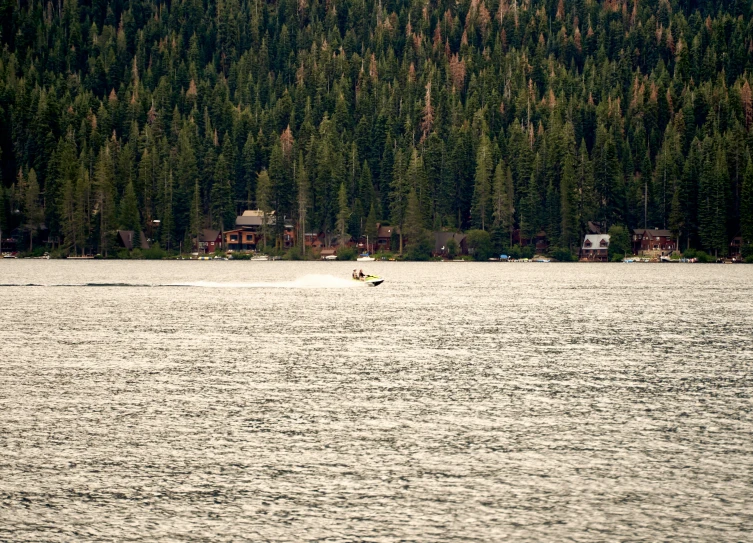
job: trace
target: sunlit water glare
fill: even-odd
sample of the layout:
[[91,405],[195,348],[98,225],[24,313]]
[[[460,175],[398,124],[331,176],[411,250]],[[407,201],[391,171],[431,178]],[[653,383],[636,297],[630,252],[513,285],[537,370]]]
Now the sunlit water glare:
[[376,289],[349,280],[354,262],[85,262],[0,260],[0,541],[602,541],[741,541],[751,539],[753,512],[753,266],[616,264],[368,263],[368,270],[387,279]]

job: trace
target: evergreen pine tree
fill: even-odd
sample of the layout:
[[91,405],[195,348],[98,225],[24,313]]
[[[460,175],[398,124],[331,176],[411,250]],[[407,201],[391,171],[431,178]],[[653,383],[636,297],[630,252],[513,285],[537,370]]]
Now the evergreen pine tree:
[[348,206],[348,197],[346,188],[344,183],[341,183],[338,193],[338,211],[336,227],[337,228],[339,245],[343,246],[347,243],[348,239],[347,231],[348,223],[351,214],[351,210]]
[[753,244],[753,159],[749,156],[743,180],[742,188],[740,216],[741,218],[741,235],[744,243],[749,244]]
[[193,194],[191,201],[190,215],[189,232],[191,243],[195,244],[194,245],[197,252],[200,248],[199,243],[199,239],[201,232],[202,223],[201,202],[201,194],[197,178],[194,183]]
[[[368,244],[372,246],[376,243],[378,234],[377,217],[375,205],[372,201],[365,225],[365,233],[368,239]],[[371,251],[369,247],[367,247],[367,251]]]
[[233,191],[230,178],[231,175],[228,161],[223,152],[218,157],[214,171],[215,177],[211,192],[211,201],[212,219],[215,225],[222,231],[234,227],[235,213],[235,207],[233,201]]
[[504,234],[505,241],[508,245],[512,245],[514,201],[512,174],[510,168],[505,166],[504,162],[500,160],[495,168],[493,190],[493,212],[494,226]]
[[299,228],[299,233],[301,244],[301,249],[302,255],[305,255],[306,216],[307,208],[309,204],[309,192],[310,192],[308,175],[306,171],[302,151],[299,154],[295,175],[296,179],[298,212]]
[[125,191],[120,203],[119,218],[119,225],[121,230],[130,230],[134,232],[134,239],[138,239],[139,235],[142,230],[141,220],[138,208],[138,204],[134,187],[132,181],[126,185]]
[[476,162],[475,181],[472,205],[472,215],[474,219],[474,225],[482,230],[486,230],[489,216],[492,210],[491,199],[491,176],[493,165],[491,151],[491,145],[488,137],[485,133],[481,139],[476,157]]
[[28,174],[23,197],[23,212],[25,219],[25,227],[29,233],[29,251],[31,252],[33,248],[33,239],[37,235],[39,226],[44,218],[44,211],[40,203],[40,188],[35,170],[32,168]]
[[401,255],[403,251],[403,225],[406,217],[407,197],[410,191],[409,185],[406,179],[405,173],[406,171],[402,151],[398,150],[396,154],[394,162],[390,195],[390,204],[391,220],[399,229],[399,251]]
[[268,225],[270,214],[273,210],[272,205],[272,189],[270,177],[266,170],[262,170],[257,176],[256,189],[256,200],[257,206],[262,212],[262,228],[263,246],[266,251],[268,243]]
[[113,163],[108,142],[101,150],[98,157],[95,169],[96,212],[98,216],[99,244],[99,251],[102,256],[107,257],[111,248],[114,237],[115,215],[116,204],[115,199]]

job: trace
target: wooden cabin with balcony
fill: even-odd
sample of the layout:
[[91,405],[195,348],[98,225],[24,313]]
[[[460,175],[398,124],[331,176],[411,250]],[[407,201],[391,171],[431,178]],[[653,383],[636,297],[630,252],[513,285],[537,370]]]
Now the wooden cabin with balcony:
[[583,244],[581,248],[580,255],[581,260],[604,262],[609,262],[608,249],[610,240],[610,236],[607,234],[590,234],[585,236]]
[[670,231],[666,229],[661,229],[655,228],[653,229],[633,229],[632,241],[631,239],[633,253],[637,255],[652,252],[656,252],[662,255],[668,254],[677,249],[677,244]]

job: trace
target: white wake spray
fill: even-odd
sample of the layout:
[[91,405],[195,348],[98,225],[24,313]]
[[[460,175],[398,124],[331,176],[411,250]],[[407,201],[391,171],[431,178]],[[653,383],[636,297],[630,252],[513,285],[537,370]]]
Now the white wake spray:
[[365,286],[363,283],[330,275],[310,274],[296,279],[292,281],[268,282],[214,282],[202,281],[182,283],[175,283],[164,286],[187,287],[216,288],[277,288],[300,289],[331,289],[354,288]]

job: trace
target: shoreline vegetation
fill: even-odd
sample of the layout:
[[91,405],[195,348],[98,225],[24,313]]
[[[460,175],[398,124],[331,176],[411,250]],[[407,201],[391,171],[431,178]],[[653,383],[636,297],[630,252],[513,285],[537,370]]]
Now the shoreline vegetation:
[[[122,250],[104,257],[100,255],[73,256],[60,251],[47,252],[40,247],[31,252],[6,252],[1,255],[7,258],[36,259],[100,260],[225,260],[244,261],[263,256],[272,261],[324,261],[319,251],[311,251],[303,256],[299,247],[294,247],[286,251],[274,250],[250,252],[217,251],[208,254],[184,253],[162,250],[157,242],[152,248],[144,250],[136,248],[129,250]],[[444,256],[432,255],[401,254],[390,251],[380,251],[369,255],[377,261],[430,262],[489,262],[592,263],[559,248],[552,248],[546,252],[538,253],[531,247],[514,246],[499,254],[494,254],[484,250],[476,251],[472,254]],[[741,258],[717,258],[702,251],[690,249],[682,253],[675,252],[668,257],[633,255],[629,253],[621,254],[613,253],[606,262],[665,263],[744,263],[753,264],[753,255],[748,255]],[[336,253],[336,261],[356,261],[359,253],[350,247],[341,247]]]
[[[603,235],[616,225],[628,232],[657,227],[670,232],[675,249],[701,251],[699,259],[747,258],[753,239],[753,22],[750,1],[675,1],[479,0],[416,2],[369,0],[256,2],[228,0],[96,2],[68,0],[56,3],[0,2],[0,248],[37,253],[163,258],[157,249],[120,255],[116,232],[139,232],[171,254],[190,252],[203,229],[231,230],[238,215],[253,208],[278,221],[265,223],[267,244],[280,249],[312,232],[323,234],[325,247],[336,246],[332,238],[374,239],[377,224],[392,224],[407,236],[394,251],[411,260],[430,259],[426,231],[484,232],[490,236],[491,255],[509,254],[544,232],[550,245],[561,249],[546,258],[571,261],[594,223]],[[481,245],[472,256],[483,261]]]

